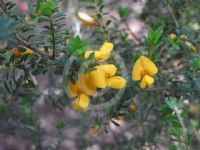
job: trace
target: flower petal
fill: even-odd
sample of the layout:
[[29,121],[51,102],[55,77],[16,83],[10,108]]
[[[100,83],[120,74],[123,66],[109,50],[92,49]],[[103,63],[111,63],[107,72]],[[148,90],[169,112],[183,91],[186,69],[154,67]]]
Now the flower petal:
[[92,51],[86,51],[85,54],[85,58],[87,58],[94,52],[94,60],[97,61],[104,61],[110,57],[110,53],[108,52]]
[[112,43],[108,42],[104,42],[101,48],[100,47],[100,51],[105,52],[109,52],[109,53],[113,50],[113,46],[114,47]]
[[98,26],[98,24],[94,18],[86,13],[82,12],[78,12],[77,14],[78,18],[82,24],[89,27],[93,27]]
[[117,71],[117,69],[115,65],[111,64],[106,64],[104,65],[100,65],[95,67],[98,69],[99,69],[103,70],[106,75],[106,77],[111,77],[115,75]]
[[147,84],[145,79],[143,78],[140,83],[140,87],[143,89],[146,88]]
[[126,86],[126,82],[128,82],[123,78],[119,76],[114,76],[114,77],[107,79],[107,86],[115,89],[122,89]]
[[106,84],[107,86],[106,81],[106,76],[105,78],[106,74],[100,69],[97,69],[90,72],[90,78],[91,82],[95,87],[100,88],[106,88]]
[[142,65],[146,72],[147,70],[148,74],[149,75],[153,75],[157,73],[158,71],[158,69],[154,63],[155,62],[153,62],[148,58],[144,56],[141,56],[139,59]]
[[147,87],[151,87],[154,82],[154,78],[150,76],[146,75],[145,75],[142,80],[140,84],[140,87],[143,89]]
[[88,95],[93,95],[96,91],[96,87],[91,83],[89,74],[78,74],[79,87],[80,89],[79,90]]
[[143,79],[142,78],[141,74],[144,70],[144,69],[141,63],[140,58],[138,59],[137,60],[134,65],[133,67],[132,74],[132,80],[135,81]]
[[145,74],[144,78],[146,82],[148,87],[151,87],[154,82],[154,78],[150,76],[146,75]]
[[68,82],[68,92],[70,97],[74,97],[78,96],[78,83],[77,81],[74,85],[71,81],[70,79]]
[[73,110],[82,110],[86,109],[89,105],[90,101],[89,97],[85,94],[81,93],[83,94],[80,94],[78,98],[73,102],[73,107],[72,105]]

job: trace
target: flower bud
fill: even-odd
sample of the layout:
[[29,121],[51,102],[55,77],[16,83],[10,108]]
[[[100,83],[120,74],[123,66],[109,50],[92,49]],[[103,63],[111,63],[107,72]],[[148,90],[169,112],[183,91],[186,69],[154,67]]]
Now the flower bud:
[[133,104],[132,103],[129,107],[129,111],[132,113],[135,113],[137,110],[136,106]]
[[196,52],[197,50],[197,49],[193,44],[190,48],[192,52]]
[[170,39],[173,40],[177,37],[176,36],[174,33],[171,33],[169,36]]
[[185,35],[181,35],[180,38],[181,40],[186,41],[188,40],[188,37]]

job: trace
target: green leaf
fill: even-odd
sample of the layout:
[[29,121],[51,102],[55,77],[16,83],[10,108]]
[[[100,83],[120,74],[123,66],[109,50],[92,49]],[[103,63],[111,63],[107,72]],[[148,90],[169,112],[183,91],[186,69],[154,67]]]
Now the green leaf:
[[97,8],[93,5],[90,5],[85,8],[89,9],[93,9]]
[[118,12],[121,18],[125,17],[128,13],[129,11],[130,10],[126,7],[120,7],[118,10]]
[[69,49],[67,49],[71,54],[80,55],[84,55],[82,54],[86,51],[88,43],[86,41],[82,41],[79,36],[77,36],[71,39],[70,40],[67,48]]
[[200,58],[195,58],[191,60],[190,63],[193,70],[197,70],[200,69]]
[[44,1],[41,1],[39,5],[38,11],[40,15],[47,16],[48,16],[54,13],[58,7],[58,3],[53,1],[54,0],[48,0]]
[[169,129],[169,134],[173,136],[179,137],[181,133],[179,128],[174,127]]
[[170,99],[166,101],[167,106],[173,110],[175,110],[177,106],[176,103],[176,99],[174,98],[170,98]]
[[145,38],[144,44],[145,42],[145,47],[147,50],[151,50],[156,47],[158,48],[162,43],[161,37],[163,33],[163,28],[162,26],[157,29],[155,30],[151,29],[153,28],[148,28],[148,34]]
[[9,39],[13,37],[12,35],[18,27],[19,25],[20,24],[16,21],[12,20],[9,18],[5,16],[0,16],[0,25],[1,23],[0,30],[0,40],[3,40],[1,39],[5,40]]

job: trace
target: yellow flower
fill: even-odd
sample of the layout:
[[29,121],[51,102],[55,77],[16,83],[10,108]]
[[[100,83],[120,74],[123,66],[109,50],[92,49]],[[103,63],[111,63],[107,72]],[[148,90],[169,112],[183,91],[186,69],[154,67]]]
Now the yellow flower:
[[89,106],[90,100],[88,96],[89,95],[87,95],[83,93],[81,93],[76,99],[73,103],[72,108],[74,110],[83,110],[87,108]]
[[96,19],[96,14],[94,14],[91,16],[84,12],[78,12],[77,14],[78,18],[83,25],[87,27],[93,27],[94,28],[99,26],[99,23]]
[[123,78],[119,76],[113,76],[116,74],[117,70],[116,66],[112,64],[108,64],[104,65],[100,65],[95,67],[95,70],[94,70],[89,73],[90,75],[90,79],[94,86],[98,88],[104,88],[108,87],[116,89],[121,89],[125,87],[126,85],[126,80]]
[[88,58],[93,52],[94,54],[94,61],[103,61],[107,60],[110,56],[110,54],[113,49],[113,44],[108,42],[104,42],[104,43],[100,49],[101,50],[92,51],[94,50],[89,50],[85,52],[85,58]]
[[[33,54],[34,53],[33,50],[26,48],[25,47],[26,50],[22,52],[23,51],[19,51],[17,48],[13,48],[12,51],[14,53],[15,57],[19,57],[26,54]],[[40,51],[44,53],[46,53],[44,48],[39,48]],[[48,55],[51,56],[53,52],[52,52],[51,48],[48,52]]]
[[120,120],[124,120],[124,116],[117,116],[113,119]]
[[77,97],[75,101],[73,103],[73,109],[76,110],[81,110],[86,109],[89,105],[90,101],[89,96],[94,94],[96,92],[96,88],[90,81],[89,74],[78,74],[78,80],[73,84],[70,79],[68,82],[68,88],[69,96],[73,97]]
[[13,48],[12,50],[15,56],[15,57],[19,57],[26,54],[32,54],[34,52],[32,50],[27,48],[26,50],[22,52],[23,51],[18,50],[17,48]]
[[158,70],[156,66],[151,60],[144,56],[141,56],[136,62],[133,67],[132,76],[132,80],[135,81],[141,80],[140,85],[141,88],[151,87],[151,86],[154,82],[154,78],[150,76],[157,74]]

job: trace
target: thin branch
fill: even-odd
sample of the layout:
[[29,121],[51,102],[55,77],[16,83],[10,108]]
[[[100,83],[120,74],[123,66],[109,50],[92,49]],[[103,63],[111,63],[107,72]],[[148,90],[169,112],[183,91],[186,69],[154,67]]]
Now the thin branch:
[[55,34],[54,30],[55,32],[54,27],[52,22],[50,19],[50,26],[52,39],[52,46],[53,50],[52,59],[55,59],[55,51],[56,45],[55,38]]
[[50,58],[49,57],[46,53],[45,53],[41,51],[36,47],[32,46],[26,41],[21,38],[18,34],[14,33],[14,35],[18,42],[22,44],[24,46],[30,49],[44,57]]
[[175,24],[178,29],[180,27],[175,15],[172,8],[171,8],[170,4],[166,1],[167,8],[172,17]]

